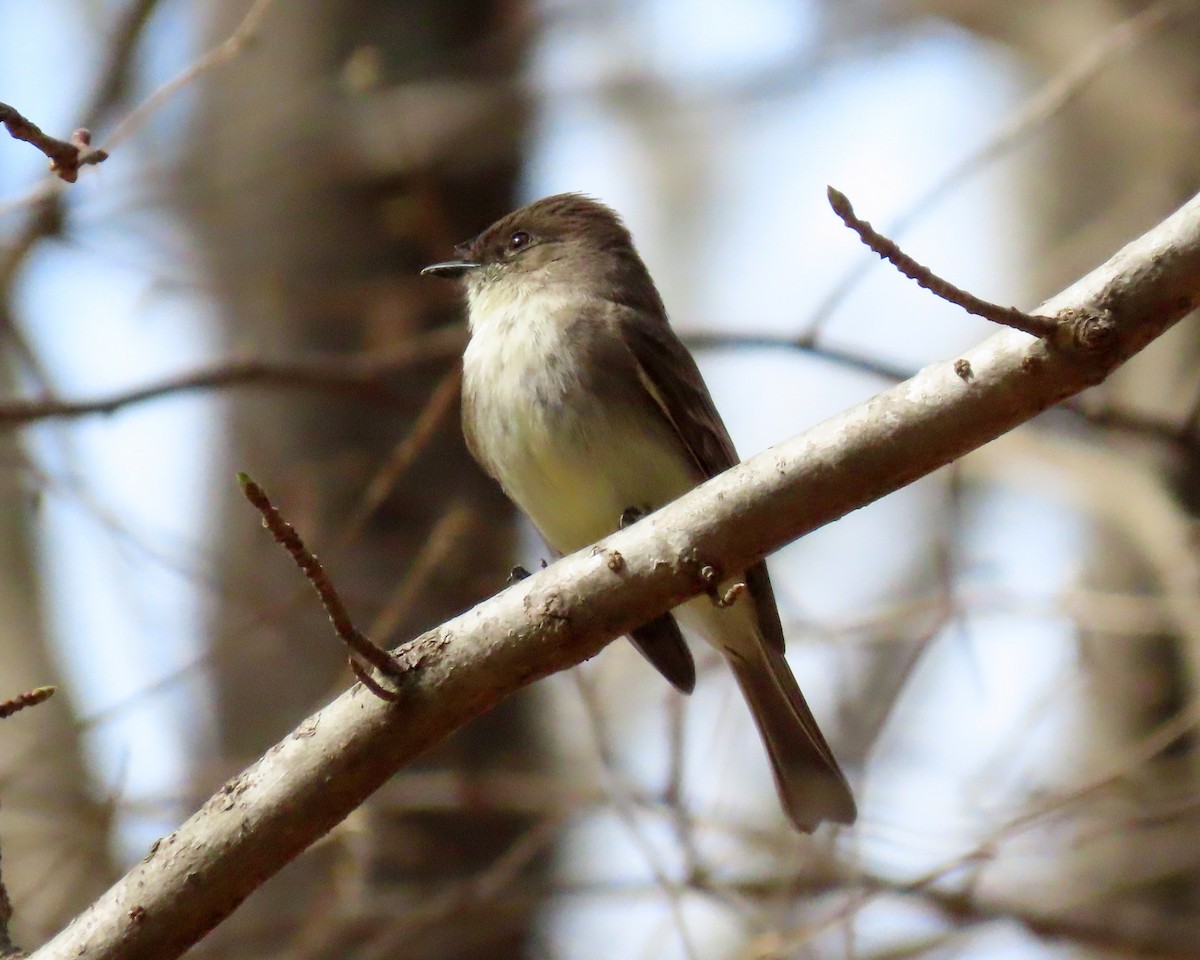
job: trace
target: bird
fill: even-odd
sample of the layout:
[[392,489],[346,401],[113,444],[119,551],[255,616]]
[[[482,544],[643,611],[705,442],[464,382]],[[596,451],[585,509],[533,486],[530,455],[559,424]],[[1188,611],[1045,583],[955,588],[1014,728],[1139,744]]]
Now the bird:
[[[605,204],[577,192],[543,198],[506,215],[454,250],[453,259],[428,265],[420,273],[458,280],[465,294],[469,339],[463,355],[462,427],[470,453],[536,527],[550,548],[563,556],[589,545],[740,462],[736,450],[692,355],[671,327],[664,303],[621,217]],[[850,825],[858,816],[853,794],[785,658],[785,639],[767,568],[761,560],[737,576],[746,588],[724,607],[701,595],[631,631],[630,640],[676,689],[691,694],[696,680],[694,661],[679,622],[717,649],[728,662],[766,750],[783,810],[797,829],[810,834],[824,821]]]

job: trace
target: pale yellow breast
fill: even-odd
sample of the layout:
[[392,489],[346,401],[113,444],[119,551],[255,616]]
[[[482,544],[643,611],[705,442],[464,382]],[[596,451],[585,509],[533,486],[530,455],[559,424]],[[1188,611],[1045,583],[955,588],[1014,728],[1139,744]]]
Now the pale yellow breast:
[[626,508],[653,509],[681,495],[695,484],[694,470],[685,452],[650,404],[638,382],[629,383],[629,402],[615,409],[600,404],[583,389],[571,363],[564,360],[563,312],[572,309],[571,302],[544,297],[478,297],[471,303],[472,339],[464,355],[464,388],[471,396],[469,428],[481,458],[509,495],[531,519],[552,547],[566,554],[613,532]]

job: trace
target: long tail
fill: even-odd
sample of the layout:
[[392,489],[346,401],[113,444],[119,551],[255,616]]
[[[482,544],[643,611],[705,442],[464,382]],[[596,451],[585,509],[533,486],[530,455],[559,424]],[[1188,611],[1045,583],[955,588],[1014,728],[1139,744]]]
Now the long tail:
[[769,755],[777,788],[784,809],[798,830],[811,833],[824,820],[847,824],[853,823],[857,815],[856,805],[849,786],[815,720],[783,655],[761,642],[752,650],[727,651],[727,656]]

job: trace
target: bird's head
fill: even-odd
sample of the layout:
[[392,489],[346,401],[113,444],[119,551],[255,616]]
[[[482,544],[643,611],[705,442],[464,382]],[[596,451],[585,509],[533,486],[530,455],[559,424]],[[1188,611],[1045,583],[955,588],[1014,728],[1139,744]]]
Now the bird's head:
[[471,301],[501,297],[519,299],[542,293],[563,297],[573,292],[612,298],[615,291],[628,288],[630,279],[646,282],[650,279],[634,248],[630,234],[615,211],[600,202],[580,194],[568,193],[541,199],[504,216],[471,241],[456,248],[453,259],[425,267],[420,273],[462,280]]

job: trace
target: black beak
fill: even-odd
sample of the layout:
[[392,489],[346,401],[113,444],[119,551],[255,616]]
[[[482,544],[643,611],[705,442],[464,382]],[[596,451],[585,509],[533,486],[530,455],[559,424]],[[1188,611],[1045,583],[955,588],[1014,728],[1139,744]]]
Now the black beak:
[[481,266],[480,262],[467,260],[454,260],[434,264],[424,267],[420,272],[420,276],[441,276],[454,279],[461,277],[468,271]]

